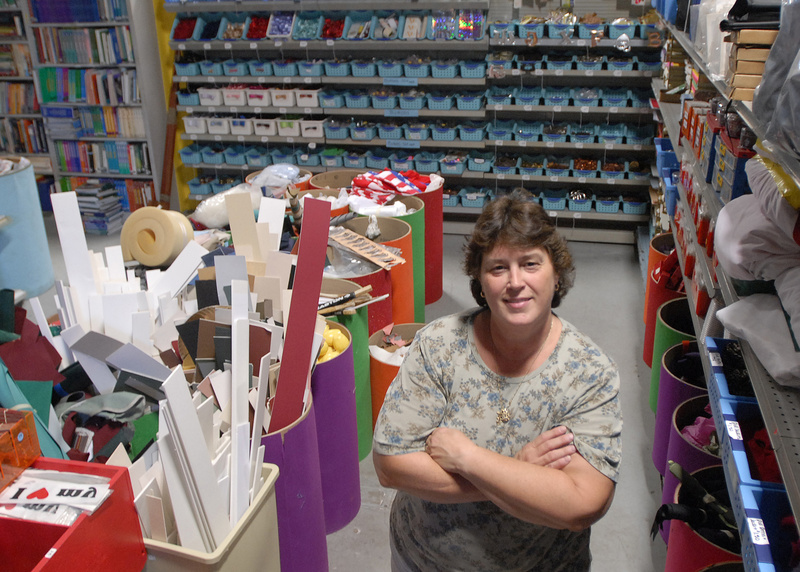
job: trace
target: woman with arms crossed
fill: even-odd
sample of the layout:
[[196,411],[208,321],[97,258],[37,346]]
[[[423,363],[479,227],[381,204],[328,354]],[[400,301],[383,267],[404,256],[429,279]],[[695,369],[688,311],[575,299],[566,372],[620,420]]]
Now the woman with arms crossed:
[[588,571],[590,567],[589,527],[606,513],[613,497],[620,459],[621,416],[618,398],[619,376],[615,364],[593,342],[552,312],[572,285],[573,266],[569,250],[543,209],[519,191],[486,204],[466,248],[465,268],[478,308],[436,320],[419,331],[388,392],[375,428],[373,459],[381,484],[398,490],[390,515],[393,571]]

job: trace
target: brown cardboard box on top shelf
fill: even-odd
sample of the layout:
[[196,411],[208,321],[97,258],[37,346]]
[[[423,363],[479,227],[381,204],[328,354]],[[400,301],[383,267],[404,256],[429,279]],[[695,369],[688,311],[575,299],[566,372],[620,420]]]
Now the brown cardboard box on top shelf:
[[757,75],[759,76],[763,74],[765,67],[765,61],[758,61],[736,60],[737,61],[730,61],[729,74],[742,74]]
[[730,86],[734,88],[747,88],[754,89],[760,84],[762,77],[761,75],[753,75],[737,73],[730,78]]
[[735,44],[741,45],[758,46],[756,45],[767,46],[771,46],[774,42],[778,34],[778,30],[756,29],[742,29],[731,31],[725,40]]
[[770,52],[770,48],[764,47],[752,47],[736,44],[734,44],[731,49],[730,58],[730,62],[741,61],[752,61],[765,62]]
[[734,87],[729,90],[727,97],[732,100],[747,101],[752,101],[754,96],[755,88]]

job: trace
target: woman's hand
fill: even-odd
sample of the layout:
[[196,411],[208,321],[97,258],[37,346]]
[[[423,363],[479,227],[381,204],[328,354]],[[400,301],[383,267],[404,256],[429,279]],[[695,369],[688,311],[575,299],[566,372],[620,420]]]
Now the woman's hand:
[[438,427],[431,433],[426,441],[426,451],[431,457],[438,464],[445,470],[452,473],[458,473],[466,456],[477,447],[465,434],[458,430],[446,427]]
[[572,455],[577,451],[573,443],[573,435],[565,426],[557,426],[543,433],[522,448],[515,457],[518,460],[555,469],[562,469],[568,465]]

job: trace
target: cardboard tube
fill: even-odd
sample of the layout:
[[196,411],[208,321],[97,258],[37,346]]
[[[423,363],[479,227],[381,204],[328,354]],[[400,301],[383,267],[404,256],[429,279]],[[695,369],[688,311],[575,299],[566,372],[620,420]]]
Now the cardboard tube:
[[328,328],[340,330],[350,341],[346,349],[332,359],[316,364],[311,377],[311,387],[314,399],[326,533],[330,534],[341,529],[353,520],[359,511],[361,502],[357,428],[353,352],[353,341],[349,331],[341,324],[326,320]]
[[[372,400],[373,428],[376,422],[387,391],[389,387],[399,371],[399,366],[388,364],[376,359],[370,355],[370,380]],[[401,335],[402,338],[410,343],[418,330],[422,328],[425,324],[418,323],[396,324],[391,332]],[[369,339],[369,345],[378,345],[385,333],[381,330],[372,334]]]
[[425,204],[425,288],[426,293],[425,300],[426,304],[432,304],[442,297],[443,289],[443,194],[442,187],[440,186],[436,189],[429,190],[418,195]]
[[136,260],[145,266],[152,267],[167,266],[173,262],[193,237],[193,228],[188,218],[179,212],[166,210],[155,207],[143,207],[133,212],[123,225],[120,241],[124,260]]
[[[675,408],[681,403],[693,397],[709,394],[707,388],[696,385],[690,380],[685,380],[680,376],[676,365],[679,359],[684,355],[684,351],[693,352],[698,352],[697,341],[691,342],[682,342],[669,348],[662,356],[659,388],[652,455],[653,462],[659,473],[663,476],[667,470],[666,464],[670,435],[670,424]],[[699,354],[696,359],[700,361]]]
[[650,282],[650,278],[654,269],[666,258],[674,247],[674,235],[670,232],[668,233],[662,233],[655,236],[651,239],[649,249],[646,287],[643,318],[646,324],[650,315],[648,308],[650,303],[648,297],[651,286]]
[[[389,271],[392,284],[392,321],[397,324],[414,322],[415,310],[413,262],[413,247],[411,229],[409,224],[396,218],[377,217],[377,223],[381,233],[375,242],[387,246],[399,248],[401,251],[400,255],[405,259],[404,263],[392,267]],[[343,226],[365,237],[369,221],[369,217],[359,217],[346,222]]]
[[[653,348],[653,362],[659,365],[665,351],[670,347],[683,341],[695,339],[694,328],[687,297],[667,301],[658,308]],[[650,406],[653,413],[657,413],[657,406],[660,377],[660,367],[653,367],[651,371],[651,381],[649,397]]]
[[278,527],[280,531],[279,539],[281,568],[282,572],[303,572],[328,570],[327,548],[316,423],[313,404],[309,403],[306,409],[296,421],[280,430],[262,435],[261,443],[265,448],[264,461],[279,466],[280,476],[275,483],[275,495]]
[[[332,317],[331,320],[342,324],[350,331],[354,371],[356,412],[358,439],[359,460],[363,460],[371,453],[372,443],[372,414],[370,380],[370,369],[368,343],[369,338],[368,329],[368,305],[356,310],[355,314],[351,314]],[[340,296],[358,290],[361,286],[353,281],[335,278],[323,278],[322,291]]]
[[[682,433],[683,428],[694,423],[697,418],[704,415],[704,410],[709,402],[709,395],[705,394],[691,398],[681,403],[675,408],[671,417],[671,423],[667,455],[667,459],[678,463],[686,471],[691,473],[704,468],[722,463],[720,457],[712,454],[698,447],[693,443],[686,439]],[[676,488],[681,481],[667,469],[664,475],[662,494],[662,505],[672,502]],[[670,528],[670,521],[666,521],[662,529],[662,536],[665,542],[669,540]]]
[[393,218],[407,222],[411,228],[413,259],[414,305],[414,322],[425,323],[425,290],[426,286],[425,251],[425,203],[417,196],[405,196],[393,199],[389,204],[396,202],[401,202],[405,204],[407,209],[416,211],[402,215]]
[[[0,214],[5,216],[6,223],[0,230],[0,288],[24,290],[28,298],[41,295],[54,285],[54,274],[33,166],[29,165],[0,175]],[[20,158],[6,156],[7,160],[18,163]]]
[[[709,566],[723,562],[741,562],[741,555],[724,549],[702,537],[686,523],[680,520],[672,520],[670,528],[670,541],[667,547],[665,567],[665,572],[699,572],[704,570]],[[720,483],[724,488],[724,470],[720,464],[695,471],[692,474],[700,483],[707,490],[716,488]],[[672,502],[678,503],[687,501],[682,491],[682,485],[677,486]]]

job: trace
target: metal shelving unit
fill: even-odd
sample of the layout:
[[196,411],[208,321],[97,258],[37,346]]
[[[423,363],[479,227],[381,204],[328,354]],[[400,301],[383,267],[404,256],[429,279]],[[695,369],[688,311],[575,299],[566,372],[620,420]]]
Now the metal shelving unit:
[[[769,375],[747,342],[740,339],[744,358],[763,420],[771,441],[782,476],[794,515],[800,515],[800,393],[798,389],[780,385]],[[705,279],[715,275],[716,297],[727,305],[735,303],[739,298],[731,280],[720,267],[714,268],[707,256],[697,256],[695,271],[702,272]],[[676,152],[687,148],[680,136],[680,105],[661,102],[660,106],[663,119]],[[714,220],[724,205],[711,186],[707,184],[696,163],[692,162],[694,192],[700,194],[710,209]],[[763,126],[746,102],[732,101],[731,105],[749,126],[762,138],[764,131]],[[670,30],[696,65],[707,75],[707,69],[687,35],[671,26]],[[707,379],[713,375],[703,337],[704,323],[692,313]],[[782,167],[800,182],[800,163],[783,153]],[[697,235],[690,215],[682,218],[685,231]],[[690,279],[684,277],[688,297],[694,305]],[[711,78],[719,92],[725,94],[727,86]],[[687,199],[683,187],[679,185],[680,200],[685,206]],[[679,259],[683,260],[683,253],[679,253]],[[681,247],[676,240],[676,249]],[[656,89],[661,87],[654,81]]]

